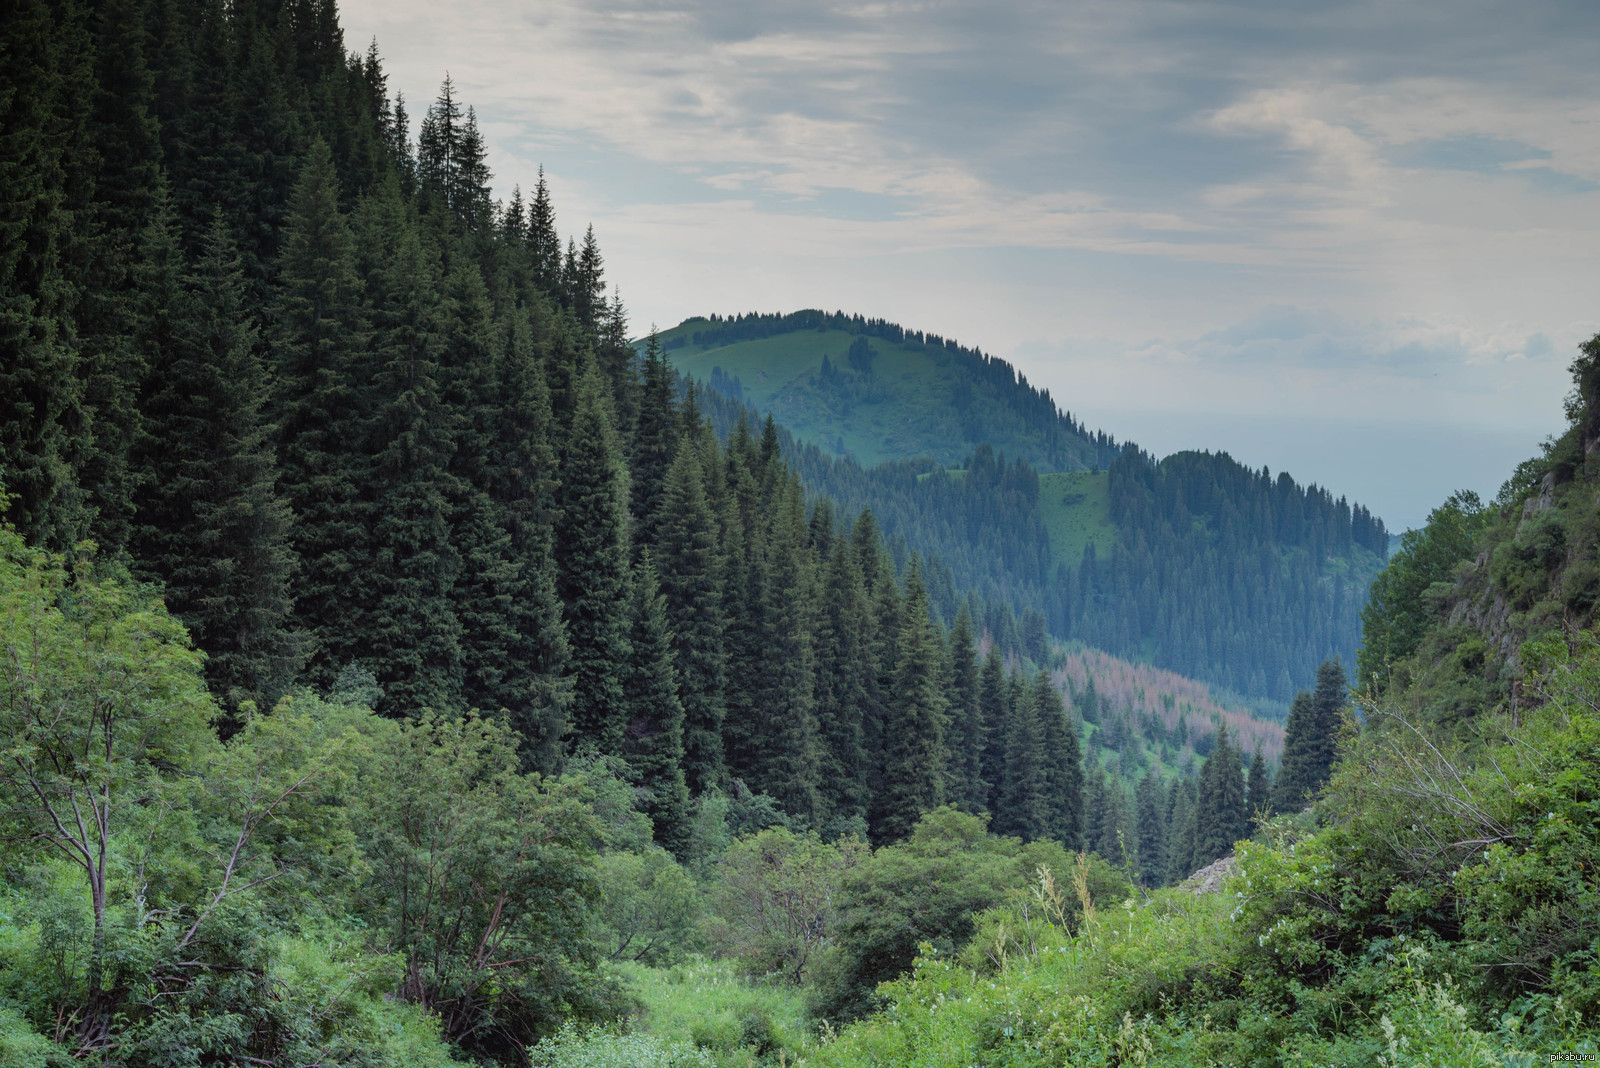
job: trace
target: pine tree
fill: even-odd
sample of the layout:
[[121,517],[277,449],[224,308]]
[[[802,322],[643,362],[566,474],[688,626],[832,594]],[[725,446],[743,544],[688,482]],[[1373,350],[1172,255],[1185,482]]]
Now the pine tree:
[[818,614],[816,642],[816,705],[821,756],[819,783],[826,817],[836,826],[852,825],[864,829],[868,799],[865,778],[868,759],[864,746],[862,714],[875,670],[870,658],[870,622],[864,586],[846,537],[834,539],[827,561]]
[[984,779],[983,758],[987,737],[979,696],[979,671],[969,613],[963,605],[949,634],[949,660],[952,669],[949,702],[949,778],[945,794],[950,801],[969,812],[980,813],[987,810],[989,783]]
[[656,336],[653,332],[648,339],[643,366],[643,379],[638,415],[634,429],[630,459],[632,511],[635,521],[636,541],[642,545],[653,545],[657,538],[655,525],[668,472],[678,450],[677,412],[674,405],[672,372],[663,355]]
[[873,797],[872,833],[875,841],[888,842],[907,838],[919,817],[943,802],[945,698],[938,685],[940,645],[929,615],[929,604],[918,558],[913,555],[907,573],[896,664],[883,733],[885,753],[882,787]]
[[1044,834],[1073,850],[1081,848],[1084,828],[1083,770],[1078,736],[1068,716],[1060,695],[1047,672],[1039,671],[1029,697],[1035,707],[1034,716],[1041,725],[1041,779]]
[[559,571],[558,592],[565,608],[574,689],[569,728],[574,745],[590,744],[603,753],[619,753],[628,716],[623,686],[628,661],[627,618],[627,476],[611,422],[604,386],[591,361],[578,379],[571,430],[560,463],[559,517],[555,529],[555,555]]
[[1167,884],[1175,884],[1187,879],[1200,865],[1196,864],[1197,804],[1197,782],[1192,776],[1173,783],[1169,797],[1167,853]]
[[528,234],[528,249],[535,285],[546,294],[557,294],[561,280],[561,243],[556,229],[554,213],[544,172],[541,165],[533,200],[529,209]]
[[768,499],[770,526],[763,543],[764,555],[758,637],[763,652],[757,694],[757,730],[754,737],[757,760],[749,785],[775,798],[788,814],[804,825],[815,825],[821,809],[818,788],[820,756],[815,706],[815,671],[813,641],[815,598],[815,570],[807,543],[803,496],[797,477],[791,472]]
[[500,654],[504,666],[498,684],[500,694],[489,706],[506,707],[523,740],[524,764],[548,773],[558,766],[571,691],[565,676],[571,657],[557,591],[553,547],[556,481],[553,420],[530,315],[525,308],[509,313],[505,339],[499,348],[493,375],[493,393],[499,400],[485,483],[489,495],[498,505],[515,567],[506,608],[513,634]]
[[663,590],[678,671],[680,700],[685,712],[685,771],[690,789],[698,795],[720,783],[724,768],[722,733],[725,711],[723,691],[725,677],[724,634],[721,592],[718,585],[718,553],[716,525],[705,490],[697,443],[685,439],[680,444],[666,477],[655,524]]
[[1336,748],[1347,685],[1342,665],[1336,658],[1324,662],[1319,668],[1315,693],[1298,693],[1292,703],[1285,736],[1285,744],[1273,797],[1277,810],[1285,812],[1299,812],[1329,779],[1336,756]]
[[1236,841],[1248,834],[1248,825],[1244,778],[1238,749],[1233,745],[1224,726],[1218,724],[1213,747],[1200,777],[1196,807],[1196,826],[1193,863],[1198,868],[1230,853]]
[[1044,731],[1037,704],[1030,700],[1017,675],[1008,681],[1003,712],[1005,727],[1005,764],[1000,793],[994,812],[993,823],[996,833],[1012,835],[1028,840],[1044,836],[1047,826],[1043,774],[1040,765]]
[[998,647],[991,643],[980,673],[978,692],[979,716],[984,726],[985,736],[982,752],[982,772],[987,791],[985,812],[998,813],[1004,791],[1007,746],[1009,741],[1009,719],[1006,713],[1004,665]]
[[[456,504],[468,497],[468,489],[451,469],[464,414],[445,397],[445,337],[440,329],[441,307],[437,263],[412,227],[397,222],[390,253],[370,277],[374,334],[373,379],[368,391],[372,414],[366,449],[371,458],[365,496],[373,504],[370,537],[371,572],[358,578],[368,613],[358,640],[388,698],[387,711],[459,707],[465,682],[464,632],[457,610],[456,581],[463,572]],[[493,541],[493,521],[479,500],[473,500],[474,514],[460,525],[472,524],[476,544]]]
[[1141,779],[1135,794],[1138,869],[1146,885],[1159,885],[1166,880],[1166,851],[1168,832],[1166,821],[1166,798],[1155,770],[1151,768]]
[[61,259],[73,225],[63,192],[62,151],[58,135],[68,58],[60,53],[71,47],[48,3],[26,0],[0,20],[0,166],[0,399],[0,481],[12,498],[6,517],[31,543],[63,552],[87,535],[89,518],[74,468],[90,443],[90,425],[67,313],[75,295]]
[[280,481],[295,517],[290,539],[302,566],[295,584],[295,607],[298,626],[315,637],[312,680],[327,686],[344,663],[364,657],[367,646],[362,601],[351,594],[373,571],[368,551],[368,506],[359,495],[370,463],[360,440],[370,412],[360,391],[372,374],[363,357],[369,331],[360,306],[361,283],[354,270],[351,232],[337,205],[338,185],[329,148],[318,139],[310,148],[293,198],[289,232],[280,266],[274,310],[277,381],[274,414],[278,429]]
[[684,711],[678,695],[678,681],[664,599],[660,593],[653,559],[647,548],[643,553],[634,579],[631,606],[629,670],[624,689],[629,709],[622,752],[643,795],[643,810],[652,820],[656,842],[680,855],[689,843],[689,797],[684,774]]
[[1271,808],[1272,796],[1271,783],[1259,740],[1252,755],[1248,771],[1246,795],[1248,808],[1252,816],[1260,816],[1266,814]]
[[287,688],[300,666],[301,642],[288,629],[293,558],[288,546],[290,511],[277,492],[275,458],[264,413],[269,387],[254,327],[244,309],[244,281],[230,235],[219,212],[194,271],[174,290],[168,276],[180,257],[174,221],[167,212],[147,229],[150,295],[164,306],[149,309],[152,362],[140,397],[145,427],[134,458],[142,477],[132,543],[139,571],[164,584],[165,603],[207,655],[206,672],[210,688],[230,711],[248,700],[268,709]]

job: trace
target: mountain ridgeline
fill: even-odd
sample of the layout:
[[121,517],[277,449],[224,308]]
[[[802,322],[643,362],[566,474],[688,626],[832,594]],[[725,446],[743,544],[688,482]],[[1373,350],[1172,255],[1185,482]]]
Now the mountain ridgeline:
[[[1241,694],[1283,703],[1315,682],[1318,665],[1331,656],[1354,662],[1367,588],[1386,558],[1389,537],[1381,519],[1320,487],[1244,466],[1222,453],[1185,452],[1159,460],[1130,445],[1090,432],[1002,361],[943,339],[861,316],[807,312],[690,320],[656,337],[680,373],[705,385],[698,395],[721,432],[769,412],[780,425],[780,441],[806,487],[853,511],[871,507],[899,557],[914,549],[949,569],[929,576],[935,602],[949,618],[966,590],[1023,618],[1037,613],[1051,634],[1168,668]],[[982,410],[982,422],[959,425],[959,413]]]

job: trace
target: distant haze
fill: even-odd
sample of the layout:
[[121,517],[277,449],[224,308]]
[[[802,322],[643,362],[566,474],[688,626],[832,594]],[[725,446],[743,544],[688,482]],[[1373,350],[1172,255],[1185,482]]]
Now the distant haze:
[[1600,323],[1594,251],[1600,244],[1600,68],[1593,60],[1600,6],[1583,2],[1130,2],[770,4],[356,0],[343,9],[351,49],[376,36],[392,80],[418,117],[448,69],[489,136],[498,194],[547,170],[564,232],[592,223],[638,332],[698,314],[828,308],[884,317],[1007,357],[1089,424],[1159,452],[1190,446],[1221,448],[1369,504],[1396,529],[1415,523],[1456,487],[1490,493],[1545,434],[1559,430],[1566,362]]

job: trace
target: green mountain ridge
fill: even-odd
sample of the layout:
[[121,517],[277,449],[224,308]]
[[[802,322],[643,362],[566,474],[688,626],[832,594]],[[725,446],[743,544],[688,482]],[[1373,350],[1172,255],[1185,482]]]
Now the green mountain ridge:
[[1082,425],[1005,362],[943,338],[863,316],[810,311],[690,319],[654,337],[681,375],[706,386],[700,393],[721,433],[770,417],[809,491],[829,497],[850,513],[871,507],[888,535],[948,568],[948,575],[929,572],[933,601],[950,615],[967,591],[1008,606],[1021,618],[1038,612],[1051,634],[1188,675],[1245,696],[1286,703],[1330,655],[1353,663],[1367,588],[1388,554],[1389,536],[1380,520],[1362,507],[1280,473],[1244,468],[1225,453],[1183,452],[1161,460]]
[[782,316],[743,316],[728,320],[691,318],[657,337],[678,370],[771,414],[800,439],[867,466],[926,456],[947,467],[958,466],[981,441],[1042,471],[1079,471],[1103,468],[1118,448],[1110,438],[1089,433],[1068,414],[1058,411],[1048,392],[1035,389],[1010,364],[938,336],[910,331],[884,321],[810,310]]

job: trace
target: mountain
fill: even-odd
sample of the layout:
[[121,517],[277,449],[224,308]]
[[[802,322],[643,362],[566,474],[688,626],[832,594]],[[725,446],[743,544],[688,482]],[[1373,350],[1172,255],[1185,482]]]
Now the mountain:
[[1118,448],[1107,436],[1091,434],[1006,362],[935,335],[908,330],[882,320],[807,310],[785,315],[748,315],[690,319],[658,336],[663,349],[680,371],[773,416],[798,438],[869,467],[888,461],[930,457],[944,467],[958,466],[982,442],[1043,472],[1103,469]]
[[871,507],[900,557],[914,550],[937,559],[949,572],[930,571],[930,594],[949,618],[969,590],[987,602],[1008,605],[1019,620],[1037,613],[1050,633],[1188,675],[1239,694],[1283,702],[1314,683],[1318,666],[1331,655],[1353,663],[1367,588],[1388,554],[1389,536],[1380,518],[1316,485],[1302,486],[1286,474],[1246,468],[1223,453],[1185,452],[1161,459],[1084,427],[1004,361],[882,320],[815,311],[688,320],[655,338],[680,374],[705,385],[699,394],[720,431],[769,417],[806,486],[852,512]]

